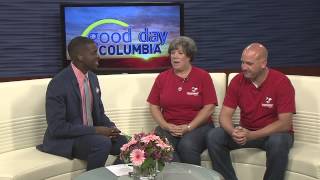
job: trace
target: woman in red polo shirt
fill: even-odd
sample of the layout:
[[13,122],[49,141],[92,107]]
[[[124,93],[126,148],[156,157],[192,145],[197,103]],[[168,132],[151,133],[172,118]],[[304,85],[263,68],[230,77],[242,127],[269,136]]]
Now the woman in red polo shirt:
[[154,83],[147,101],[150,103],[150,110],[153,118],[159,125],[156,129],[156,133],[167,138],[175,149],[173,161],[175,161],[200,165],[200,155],[206,147],[205,137],[208,131],[214,127],[211,117],[217,103],[217,98],[213,82],[208,72],[192,65],[191,62],[194,59],[197,49],[195,42],[189,37],[182,36],[173,40],[170,44],[168,50],[170,55],[172,68],[169,69],[159,74]]

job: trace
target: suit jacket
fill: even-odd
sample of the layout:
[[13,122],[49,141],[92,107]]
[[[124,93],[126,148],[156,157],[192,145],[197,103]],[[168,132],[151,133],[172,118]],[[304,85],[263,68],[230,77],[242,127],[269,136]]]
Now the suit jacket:
[[[53,154],[69,158],[72,158],[72,150],[74,138],[95,133],[94,127],[85,126],[83,125],[82,106],[81,96],[78,83],[75,75],[71,66],[68,66],[54,77],[49,83],[46,94],[46,117],[48,126],[44,136],[43,144],[36,146],[39,150]],[[92,92],[93,100],[93,110],[92,114],[94,126],[101,126],[112,127],[116,125],[104,114],[104,108],[101,99],[101,93],[99,83],[97,77],[94,73],[89,71],[88,75]]]

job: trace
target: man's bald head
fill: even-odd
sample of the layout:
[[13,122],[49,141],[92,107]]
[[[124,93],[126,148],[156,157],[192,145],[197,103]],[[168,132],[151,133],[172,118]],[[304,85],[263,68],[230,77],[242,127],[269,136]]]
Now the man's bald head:
[[249,79],[254,82],[258,82],[263,80],[266,76],[267,68],[267,64],[268,52],[266,48],[262,44],[258,43],[253,43],[249,45],[248,45],[243,51],[241,59],[242,63],[241,67],[245,77]]
[[268,52],[266,48],[266,47],[259,43],[256,43],[256,42],[249,45],[244,49],[242,54],[242,58],[248,58],[258,60],[263,60],[267,61],[268,57]]

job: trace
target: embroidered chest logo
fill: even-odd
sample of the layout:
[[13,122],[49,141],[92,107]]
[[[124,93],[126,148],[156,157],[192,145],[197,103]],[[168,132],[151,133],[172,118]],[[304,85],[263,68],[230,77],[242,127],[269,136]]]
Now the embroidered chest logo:
[[261,107],[272,108],[274,104],[272,102],[272,98],[267,96],[268,97],[265,97],[264,103],[260,104],[263,106]]
[[189,91],[185,94],[192,96],[198,96],[199,94],[199,89],[196,87],[192,86],[191,91]]

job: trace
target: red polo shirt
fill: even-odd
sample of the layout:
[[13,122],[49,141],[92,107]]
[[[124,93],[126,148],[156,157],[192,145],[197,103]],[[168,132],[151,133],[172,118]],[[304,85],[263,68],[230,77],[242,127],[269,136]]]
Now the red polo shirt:
[[[157,105],[161,107],[164,118],[167,122],[178,125],[190,123],[195,117],[204,105],[211,104],[217,105],[217,99],[215,89],[211,78],[209,73],[199,68],[193,66],[192,69],[187,78],[184,79],[176,75],[173,71],[173,69],[170,69],[159,74],[154,83],[148,98],[147,101],[153,105]],[[211,117],[207,119],[211,121]]]
[[261,85],[260,87],[256,88],[252,82],[244,77],[243,72],[234,77],[231,81],[226,94],[223,105],[227,106],[234,109],[238,106],[241,110],[240,125],[248,129],[253,130],[257,130],[262,128],[272,123],[278,119],[278,114],[282,113],[286,113],[290,112],[295,113],[295,92],[293,87],[289,79],[283,74],[275,70],[269,69],[268,75],[265,81]]

